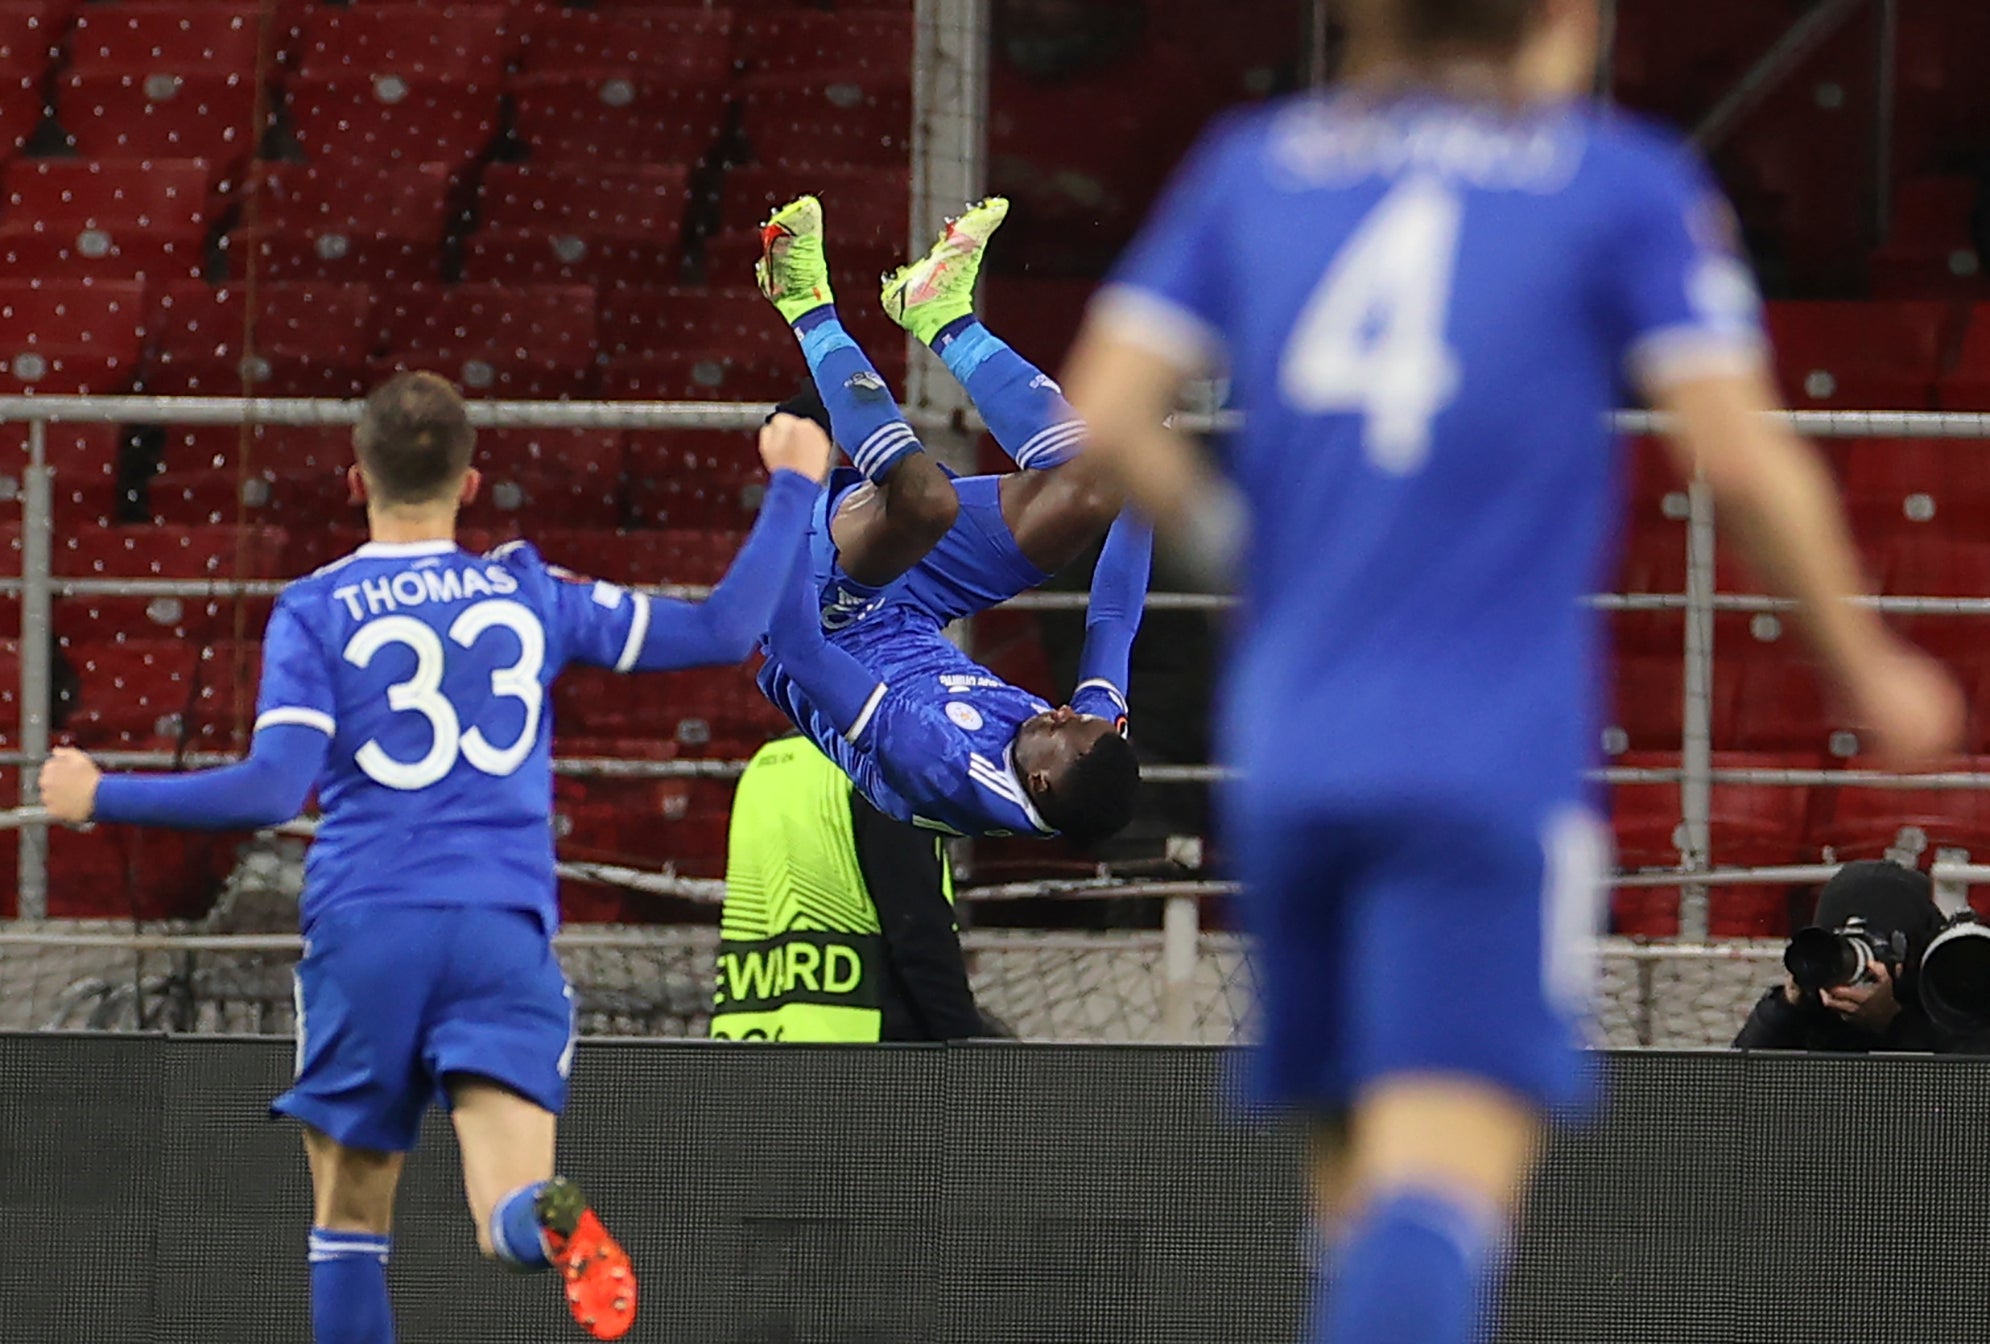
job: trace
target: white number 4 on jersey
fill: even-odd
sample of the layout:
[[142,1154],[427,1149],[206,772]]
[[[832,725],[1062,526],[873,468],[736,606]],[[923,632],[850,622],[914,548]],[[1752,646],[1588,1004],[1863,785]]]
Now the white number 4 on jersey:
[[1429,453],[1431,420],[1455,397],[1459,380],[1458,360],[1444,341],[1463,205],[1456,194],[1434,179],[1414,177],[1393,189],[1369,214],[1335,258],[1301,314],[1280,365],[1281,390],[1291,407],[1308,415],[1358,411],[1365,417],[1364,442],[1370,460],[1381,470],[1404,476],[1421,468]]

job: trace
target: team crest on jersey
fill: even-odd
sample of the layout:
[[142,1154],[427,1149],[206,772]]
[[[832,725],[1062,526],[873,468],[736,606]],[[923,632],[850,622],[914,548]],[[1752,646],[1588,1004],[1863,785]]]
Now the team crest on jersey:
[[959,701],[949,701],[945,707],[945,713],[952,722],[965,731],[972,732],[980,730],[984,724],[984,719],[980,712],[969,704]]

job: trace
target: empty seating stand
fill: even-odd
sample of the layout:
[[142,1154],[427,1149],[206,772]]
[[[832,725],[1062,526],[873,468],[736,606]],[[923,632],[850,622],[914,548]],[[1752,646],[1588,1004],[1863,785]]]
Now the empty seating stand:
[[361,161],[380,163],[441,162],[460,167],[485,152],[497,130],[504,66],[513,41],[506,31],[507,11],[500,7],[472,5],[386,4],[346,7],[314,6],[307,10],[295,42],[301,54],[287,90],[288,118],[299,145],[309,160],[322,163]]
[[268,99],[257,78],[263,33],[258,6],[233,4],[193,5],[134,4],[90,6],[81,11],[69,41],[70,63],[62,81],[56,113],[74,151],[87,158],[197,158],[232,167],[255,149],[267,117]]
[[80,161],[15,159],[4,171],[4,207],[0,207],[0,278],[167,278],[202,274],[214,178],[212,166],[198,159]]

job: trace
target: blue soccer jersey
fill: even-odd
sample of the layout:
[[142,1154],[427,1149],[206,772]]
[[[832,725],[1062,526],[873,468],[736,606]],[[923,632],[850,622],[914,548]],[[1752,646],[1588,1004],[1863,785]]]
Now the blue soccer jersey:
[[1244,578],[1246,609],[1224,695],[1221,741],[1259,799],[1316,811],[1384,797],[1455,796],[1531,818],[1583,795],[1580,777],[1597,742],[1598,623],[1580,599],[1608,576],[1620,469],[1607,417],[1630,382],[1645,390],[1700,373],[1752,368],[1760,357],[1759,304],[1725,204],[1683,145],[1633,123],[1570,107],[1516,113],[1417,94],[1381,100],[1343,92],[1290,100],[1223,123],[1205,138],[1099,300],[1094,316],[1119,339],[1146,345],[1182,367],[1226,367],[1245,426],[1221,449],[1254,519]]
[[522,542],[481,558],[446,542],[395,545],[374,543],[284,589],[266,631],[257,728],[291,724],[322,730],[332,742],[317,788],[323,819],[309,857],[302,915],[306,927],[328,910],[359,901],[390,900],[413,905],[482,905],[530,910],[550,929],[556,925],[548,685],[569,662],[629,671],[642,650],[650,619],[650,599],[606,582],[569,581]]
[[[1037,812],[1015,770],[1010,749],[1021,723],[1053,708],[1045,699],[1006,682],[968,656],[917,615],[891,609],[861,627],[861,638],[843,637],[836,646],[849,657],[847,681],[867,697],[856,722],[841,726],[822,698],[809,693],[786,660],[770,656],[758,678],[765,695],[846,772],[873,806],[896,819],[964,835],[1047,835],[1056,833]],[[1079,713],[1115,720],[1125,730],[1125,689],[1109,677],[1094,677],[1080,684],[1070,703]]]

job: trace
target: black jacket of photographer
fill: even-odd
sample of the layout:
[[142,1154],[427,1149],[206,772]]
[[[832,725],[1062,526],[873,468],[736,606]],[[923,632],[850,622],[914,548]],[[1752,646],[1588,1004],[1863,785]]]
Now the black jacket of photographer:
[[1880,934],[1904,934],[1907,952],[1900,966],[1890,967],[1898,1011],[1885,1029],[1875,1032],[1823,1006],[1815,993],[1805,993],[1798,1003],[1790,1003],[1780,982],[1763,994],[1735,1039],[1732,1048],[1849,1053],[1884,1052],[1960,1052],[1970,1047],[1934,1025],[1922,1004],[1916,971],[1923,953],[1944,924],[1926,874],[1885,862],[1848,863],[1821,891],[1813,923],[1834,930],[1856,916]]

